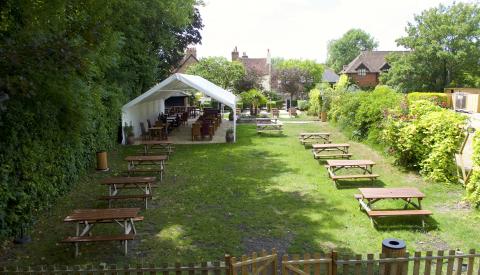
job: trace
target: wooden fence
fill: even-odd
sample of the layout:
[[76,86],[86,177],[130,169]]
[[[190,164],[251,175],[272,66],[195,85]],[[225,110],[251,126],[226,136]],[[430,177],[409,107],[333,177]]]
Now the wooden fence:
[[103,266],[99,267],[87,266],[66,267],[56,266],[51,267],[23,268],[0,268],[0,275],[7,274],[150,274],[173,275],[299,275],[414,275],[480,275],[480,255],[474,249],[464,253],[455,250],[432,252],[416,252],[412,255],[408,254],[399,258],[388,258],[383,254],[354,255],[355,256],[340,255],[336,252],[298,255],[284,255],[280,258],[274,249],[270,254],[265,251],[242,256],[237,258],[226,255],[224,262],[204,262],[200,264],[190,264],[184,265],[177,263],[173,265],[127,266]]

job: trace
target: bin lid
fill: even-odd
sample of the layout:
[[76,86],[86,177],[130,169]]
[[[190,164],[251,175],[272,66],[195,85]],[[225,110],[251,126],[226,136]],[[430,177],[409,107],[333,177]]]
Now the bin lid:
[[399,239],[393,238],[387,238],[382,241],[382,246],[385,247],[392,249],[403,249],[407,246],[406,245],[405,241]]

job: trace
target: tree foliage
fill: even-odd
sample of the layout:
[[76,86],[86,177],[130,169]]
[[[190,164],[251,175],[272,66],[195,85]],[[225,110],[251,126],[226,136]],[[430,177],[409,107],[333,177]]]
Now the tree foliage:
[[420,15],[416,15],[414,21],[409,23],[406,28],[407,35],[396,40],[398,44],[412,51],[407,54],[397,54],[387,58],[392,69],[381,77],[382,82],[397,87],[403,91],[440,91],[449,86],[479,86],[480,70],[479,62],[480,58],[480,6],[475,3],[455,3],[449,7],[443,5],[423,11]]
[[286,60],[278,59],[274,63],[273,69],[274,77],[278,83],[275,83],[280,91],[281,92],[289,94],[293,98],[302,95],[306,92],[314,88],[316,84],[320,82],[322,79],[324,69],[323,65],[311,60],[290,59]]
[[340,39],[333,40],[328,43],[328,49],[327,65],[335,71],[338,72],[342,70],[343,66],[349,64],[353,59],[359,55],[361,51],[372,50],[378,46],[378,44],[373,37],[364,31],[360,29],[351,29],[344,34]]
[[110,148],[116,141],[118,132],[121,106],[128,100],[144,91],[167,73],[180,58],[187,44],[199,42],[201,38],[198,32],[202,25],[194,0],[181,0],[177,1],[157,0],[136,1],[122,0],[112,1],[72,0],[30,1],[8,0],[3,2],[0,14],[0,92],[8,95],[9,100],[3,101],[0,116],[0,238],[15,234],[19,228],[31,224],[39,211],[52,205],[56,197],[67,191],[85,170],[92,165],[96,151]]
[[199,60],[199,62],[191,66],[187,69],[187,73],[200,76],[225,89],[234,90],[236,83],[245,77],[246,71],[242,63],[235,61],[229,61],[223,57],[207,57]]

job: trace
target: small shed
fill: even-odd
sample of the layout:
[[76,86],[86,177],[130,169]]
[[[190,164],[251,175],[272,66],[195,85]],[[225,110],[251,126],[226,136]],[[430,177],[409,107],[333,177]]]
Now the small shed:
[[[140,122],[144,122],[148,119],[155,121],[160,113],[165,112],[165,100],[171,97],[180,96],[186,93],[200,92],[209,97],[235,110],[236,106],[236,98],[234,94],[199,76],[176,73],[161,82],[157,84],[141,95],[127,103],[122,108],[122,126],[128,125],[133,126],[133,130],[135,137],[141,136]],[[236,115],[233,111],[234,118],[233,122],[234,140],[236,139]],[[127,137],[123,136],[123,143],[125,143]]]
[[448,104],[453,107],[454,110],[463,112],[472,113],[480,113],[480,89],[476,88],[445,88],[444,91],[445,93],[450,95]]

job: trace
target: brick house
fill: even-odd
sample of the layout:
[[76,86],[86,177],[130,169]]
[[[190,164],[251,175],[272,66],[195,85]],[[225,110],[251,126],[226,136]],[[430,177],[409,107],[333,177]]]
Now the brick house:
[[173,73],[185,73],[190,65],[198,63],[196,48],[192,47],[191,48],[187,48],[185,55],[181,61],[180,61],[178,66],[171,72]]
[[231,54],[232,61],[238,61],[242,63],[247,71],[252,71],[256,73],[261,79],[261,84],[264,90],[271,91],[271,57],[270,52],[271,51],[267,50],[267,58],[251,58],[247,56],[246,52],[243,52],[243,54],[240,58],[240,56],[236,46]]
[[390,67],[385,58],[388,54],[396,52],[401,53],[406,53],[401,51],[362,51],[358,56],[347,65],[346,64],[340,74],[347,74],[351,80],[361,88],[371,88],[377,86],[379,83],[379,77],[382,72],[389,71]]

